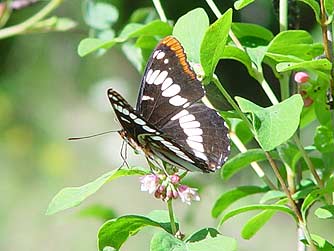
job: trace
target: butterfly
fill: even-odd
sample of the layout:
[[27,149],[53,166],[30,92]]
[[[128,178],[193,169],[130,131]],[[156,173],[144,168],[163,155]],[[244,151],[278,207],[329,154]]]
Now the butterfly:
[[123,128],[119,133],[133,149],[141,149],[150,160],[158,158],[174,166],[191,171],[213,172],[222,166],[226,161],[230,152],[228,130],[224,121],[214,110],[209,108],[199,101],[205,96],[205,90],[188,62],[183,48],[178,40],[172,36],[168,36],[159,42],[149,59],[142,79],[136,106],[134,109],[119,93],[112,89],[107,90],[108,97],[119,121]]

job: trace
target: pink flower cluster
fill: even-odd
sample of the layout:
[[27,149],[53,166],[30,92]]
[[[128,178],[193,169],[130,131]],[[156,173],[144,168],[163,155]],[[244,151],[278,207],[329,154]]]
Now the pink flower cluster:
[[187,203],[189,206],[191,203],[191,201],[199,201],[200,198],[197,192],[197,189],[189,187],[180,183],[181,179],[179,175],[175,174],[170,176],[153,174],[151,174],[140,177],[141,187],[141,191],[147,191],[151,194],[154,193],[154,197],[167,201],[170,199],[175,199],[180,198],[182,202]]

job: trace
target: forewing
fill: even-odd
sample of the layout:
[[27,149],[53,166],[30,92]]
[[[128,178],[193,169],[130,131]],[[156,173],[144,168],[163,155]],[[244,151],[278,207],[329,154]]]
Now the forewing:
[[147,121],[158,128],[162,127],[166,123],[177,113],[200,99],[204,96],[204,90],[200,81],[196,78],[196,74],[191,68],[187,60],[183,49],[180,43],[173,37],[169,36],[162,40],[154,50],[150,58],[144,73],[137,102],[136,109]]

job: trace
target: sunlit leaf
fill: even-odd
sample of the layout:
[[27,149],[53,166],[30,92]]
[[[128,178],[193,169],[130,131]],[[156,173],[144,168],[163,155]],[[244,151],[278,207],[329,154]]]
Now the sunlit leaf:
[[326,205],[316,209],[315,212],[314,212],[317,217],[321,219],[334,219],[334,205]]
[[242,186],[226,192],[222,193],[215,203],[211,211],[212,216],[216,218],[228,207],[235,202],[247,196],[252,195],[258,193],[263,193],[269,190],[265,187],[249,186]]
[[206,30],[201,46],[200,51],[200,58],[202,66],[206,76],[210,79],[213,74],[217,64],[220,58],[222,58],[224,49],[227,39],[229,30],[230,30],[232,19],[232,9],[229,9],[215,22]]
[[234,8],[237,10],[239,10],[245,7],[255,1],[253,0],[238,0],[234,2]]
[[303,101],[300,95],[294,95],[289,98],[275,105],[265,108],[263,108],[245,99],[239,97],[235,97],[241,109],[244,113],[251,113],[252,117],[252,121],[255,132],[255,136],[260,145],[262,146],[263,150],[268,151],[272,150],[279,145],[286,141],[294,134],[298,127],[300,119],[300,115],[302,110],[303,105]]
[[88,197],[98,191],[104,184],[120,177],[138,175],[144,175],[149,172],[141,169],[122,169],[120,170],[114,170],[105,174],[93,181],[85,185],[78,187],[71,187],[65,188],[56,194],[50,203],[46,212],[47,215],[51,215],[64,210],[70,208],[80,205],[82,201],[83,201]]
[[[189,61],[199,63],[200,61],[200,48],[203,37],[205,33],[209,26],[209,19],[204,9],[200,8],[195,9],[190,11],[178,19],[174,26],[173,35],[180,41],[182,45],[185,49]],[[196,27],[196,36],[193,30],[188,27]]]
[[323,153],[332,152],[334,152],[334,136],[333,129],[325,126],[318,126],[316,129],[314,140],[314,144],[319,151]]
[[221,176],[223,179],[227,179],[231,178],[235,174],[251,164],[251,162],[258,161],[266,160],[266,156],[264,151],[261,149],[250,149],[245,152],[236,154],[236,155],[229,159],[227,161],[224,165],[224,166],[221,172]]

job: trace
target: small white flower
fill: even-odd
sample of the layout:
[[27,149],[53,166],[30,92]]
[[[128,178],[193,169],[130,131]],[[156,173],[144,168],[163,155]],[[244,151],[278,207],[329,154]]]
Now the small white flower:
[[197,192],[197,189],[188,187],[189,186],[184,185],[180,185],[177,190],[178,190],[179,197],[181,198],[182,202],[187,203],[189,206],[191,203],[191,201],[200,201],[200,198]]
[[148,174],[150,175],[147,175],[140,177],[141,187],[141,191],[148,191],[151,195],[154,191],[155,192],[159,185],[159,179],[157,175],[153,174]]

